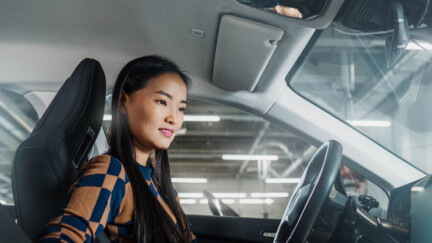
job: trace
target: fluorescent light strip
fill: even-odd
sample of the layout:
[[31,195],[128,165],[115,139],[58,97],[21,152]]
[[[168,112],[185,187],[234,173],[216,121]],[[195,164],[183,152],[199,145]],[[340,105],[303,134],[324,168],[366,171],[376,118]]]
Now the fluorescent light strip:
[[248,195],[245,193],[213,193],[213,195],[217,198],[244,198]]
[[[184,122],[218,122],[220,121],[220,117],[216,115],[185,115],[184,118]],[[111,115],[108,114],[103,116],[103,120],[108,121],[112,120],[112,115]]]
[[199,203],[200,201],[200,204],[208,204],[208,199],[200,199]]
[[185,115],[184,117],[184,121],[187,122],[218,122],[220,121],[220,117],[216,115]]
[[207,183],[207,178],[172,178],[172,182],[175,183]]
[[389,127],[391,126],[391,122],[390,121],[382,120],[347,120],[347,122],[354,126],[371,127]]
[[265,178],[265,183],[287,183],[287,184],[291,183],[295,184],[300,182],[301,178],[267,178],[266,180]]
[[266,199],[239,199],[239,203],[242,204],[267,204],[269,205],[274,203],[273,199],[268,198]]
[[[219,198],[244,198],[248,195],[245,193],[212,193],[214,197]],[[204,197],[203,193],[178,193],[179,197],[182,198],[202,198]]]
[[[235,204],[235,199],[221,199],[221,201],[225,204],[229,205],[230,204]],[[198,202],[200,202],[200,204],[208,204],[208,199],[202,199]]]
[[256,161],[262,160],[273,161],[278,160],[278,156],[274,155],[241,155],[229,154],[225,154],[221,156],[223,160],[258,160]]
[[415,186],[411,188],[411,191],[420,192],[424,190],[424,187],[421,187]]
[[273,192],[269,193],[251,193],[251,197],[254,198],[285,198],[289,197],[289,193],[283,192]]
[[180,199],[181,198],[201,198],[203,197],[203,193],[178,193]]
[[196,200],[194,199],[180,199],[180,204],[196,204]]
[[222,199],[222,202],[225,204],[235,204],[235,199]]
[[431,44],[424,42],[419,42],[419,45],[413,42],[409,42],[406,47],[407,50],[422,50],[426,49],[428,50],[432,50],[432,44]]

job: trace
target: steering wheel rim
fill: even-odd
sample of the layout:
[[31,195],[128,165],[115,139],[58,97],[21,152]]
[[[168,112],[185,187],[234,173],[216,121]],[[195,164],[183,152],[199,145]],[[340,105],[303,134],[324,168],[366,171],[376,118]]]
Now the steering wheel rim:
[[330,140],[320,146],[313,156],[303,174],[292,196],[285,212],[282,218],[274,239],[274,243],[287,242],[304,242],[306,241],[321,210],[327,198],[337,176],[342,156],[342,145],[338,142],[334,140]]

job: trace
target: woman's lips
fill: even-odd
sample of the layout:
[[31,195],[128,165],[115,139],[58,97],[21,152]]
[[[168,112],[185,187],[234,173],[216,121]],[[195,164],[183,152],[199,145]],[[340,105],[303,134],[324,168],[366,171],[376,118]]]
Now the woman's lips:
[[160,128],[162,129],[159,129],[163,135],[168,136],[166,137],[171,137],[173,135],[174,131],[175,130],[164,128]]

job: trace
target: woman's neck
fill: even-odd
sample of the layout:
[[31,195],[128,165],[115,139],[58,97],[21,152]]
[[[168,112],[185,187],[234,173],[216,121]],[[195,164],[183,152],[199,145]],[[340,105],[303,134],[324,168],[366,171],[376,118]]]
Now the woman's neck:
[[147,160],[148,162],[149,155],[151,151],[147,152],[143,151],[136,147],[135,148],[135,157],[137,158],[135,158],[138,163],[144,166],[148,165],[147,164]]

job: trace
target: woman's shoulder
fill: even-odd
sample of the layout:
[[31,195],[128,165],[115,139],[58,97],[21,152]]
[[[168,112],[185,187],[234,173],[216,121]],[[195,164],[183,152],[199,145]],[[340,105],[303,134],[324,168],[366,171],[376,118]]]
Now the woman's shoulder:
[[100,155],[96,156],[89,161],[84,167],[83,170],[85,174],[105,174],[119,177],[124,180],[126,179],[125,169],[123,165],[119,160],[112,156],[104,154],[105,155]]

